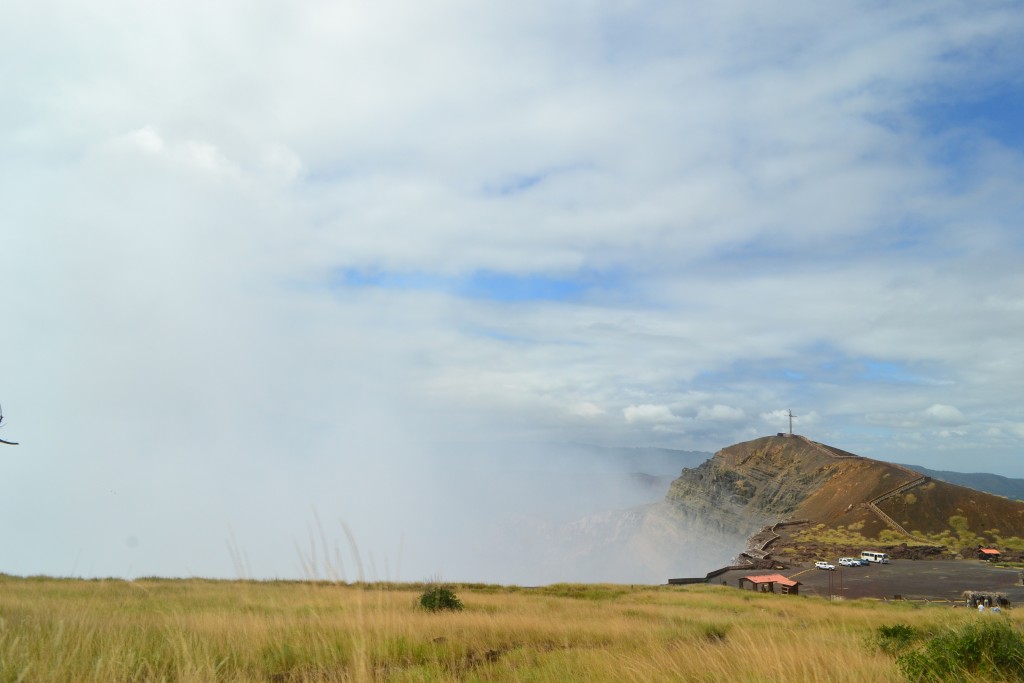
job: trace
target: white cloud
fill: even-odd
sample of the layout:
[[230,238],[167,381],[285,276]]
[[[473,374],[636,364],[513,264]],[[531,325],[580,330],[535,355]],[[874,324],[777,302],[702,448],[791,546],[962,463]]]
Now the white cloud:
[[575,415],[587,418],[597,418],[605,415],[606,411],[602,408],[591,402],[584,402],[570,407],[570,412]]
[[681,422],[682,418],[674,414],[669,407],[665,405],[642,404],[640,405],[632,405],[623,409],[623,413],[626,421],[630,423],[653,424],[664,424]]
[[955,407],[942,404],[933,404],[924,411],[924,417],[929,421],[937,424],[946,425],[959,425],[965,423],[965,416]]
[[[266,3],[257,8],[184,1],[161,8],[124,3],[24,3],[6,13],[0,29],[0,78],[0,196],[6,228],[0,251],[0,291],[6,292],[0,368],[7,432],[22,443],[2,497],[9,518],[70,521],[60,529],[26,523],[11,541],[12,571],[67,573],[84,542],[82,573],[180,572],[180,550],[203,539],[194,572],[214,573],[224,539],[211,520],[230,519],[245,539],[305,537],[305,508],[362,522],[376,538],[397,539],[409,518],[443,517],[436,503],[381,512],[378,500],[413,500],[422,478],[454,470],[426,442],[555,440],[716,450],[736,440],[787,429],[789,405],[803,433],[870,456],[898,448],[933,458],[940,442],[967,443],[995,467],[1024,440],[1017,409],[1024,368],[1019,229],[1024,163],[1019,146],[965,120],[929,118],[919,110],[1017,86],[1024,12],[1012,4],[945,6],[913,1],[865,12],[855,2],[767,9],[759,3],[593,5],[387,2],[377,3]],[[462,296],[451,285],[483,271],[523,282],[583,283],[571,296]],[[395,276],[391,284],[342,286],[344,271]],[[276,547],[258,561],[267,573],[294,571]],[[132,555],[102,545],[116,534],[143,539]],[[183,497],[201,502],[172,523]]]
[[[867,422],[899,429],[911,429],[915,430],[931,426],[957,427],[968,422],[960,410],[955,407],[943,404],[934,404],[922,411],[882,413],[870,414],[866,416]],[[944,438],[952,434],[963,434],[962,430],[939,430],[934,433]]]
[[[759,414],[760,420],[767,426],[767,430],[775,432],[784,432],[789,430],[790,424],[790,410],[777,409]],[[809,434],[808,428],[818,424],[820,420],[817,411],[800,411],[801,413],[792,415],[792,428],[795,433]]]
[[720,421],[726,422],[743,420],[746,415],[742,409],[724,405],[718,404],[709,407],[705,406],[700,408],[697,414],[697,420]]
[[228,159],[216,145],[206,141],[189,139],[169,139],[159,133],[155,127],[149,125],[115,137],[106,143],[100,145],[101,154],[114,155],[125,149],[137,151],[155,158],[159,158],[178,167],[224,177],[239,178],[242,172],[237,164]]
[[164,141],[157,131],[150,126],[144,126],[144,127],[127,134],[125,139],[139,148],[147,152],[158,153],[164,149]]

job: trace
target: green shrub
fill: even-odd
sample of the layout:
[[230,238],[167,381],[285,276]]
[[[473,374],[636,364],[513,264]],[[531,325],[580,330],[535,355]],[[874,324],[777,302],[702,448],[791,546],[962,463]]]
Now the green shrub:
[[446,586],[440,585],[432,585],[427,587],[420,596],[419,601],[420,607],[428,611],[434,612],[442,610],[461,611],[463,608],[463,604],[452,589]]
[[720,642],[725,641],[730,627],[728,624],[704,624],[700,626],[700,631],[704,638],[706,640],[710,642]]
[[910,681],[958,681],[970,676],[999,681],[1018,681],[1024,679],[1024,637],[1006,620],[993,615],[976,622],[939,635],[927,641],[921,649],[908,652],[900,656],[897,661],[902,672]]
[[875,645],[885,653],[891,655],[896,655],[907,649],[910,645],[921,638],[920,632],[913,627],[905,624],[895,624],[891,626],[879,626],[874,641]]

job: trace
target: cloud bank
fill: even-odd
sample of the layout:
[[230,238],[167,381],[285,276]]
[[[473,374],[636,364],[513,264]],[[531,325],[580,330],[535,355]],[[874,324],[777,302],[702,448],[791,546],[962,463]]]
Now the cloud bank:
[[487,484],[510,467],[494,444],[569,442],[711,450],[788,427],[781,415],[793,409],[798,430],[849,451],[944,469],[981,468],[1021,477],[1024,310],[1021,217],[1024,12],[1017,3],[794,3],[769,9],[757,3],[489,3],[341,2],[177,4],[163,8],[120,2],[42,2],[8,10],[0,30],[0,206],[5,207],[0,276],[5,301],[0,396],[18,451],[5,451],[3,499],[11,573],[162,574],[238,572],[224,541],[248,552],[252,574],[293,576],[315,510],[344,548],[341,519],[393,575],[416,579],[447,568],[436,532],[499,498]]

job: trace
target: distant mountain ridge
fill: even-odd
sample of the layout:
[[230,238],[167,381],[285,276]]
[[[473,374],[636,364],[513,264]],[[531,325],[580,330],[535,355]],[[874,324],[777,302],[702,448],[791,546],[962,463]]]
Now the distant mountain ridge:
[[906,467],[938,480],[1017,500],[1024,500],[1024,479],[1009,478],[989,473],[964,473],[951,471],[933,470],[921,466],[906,464]]

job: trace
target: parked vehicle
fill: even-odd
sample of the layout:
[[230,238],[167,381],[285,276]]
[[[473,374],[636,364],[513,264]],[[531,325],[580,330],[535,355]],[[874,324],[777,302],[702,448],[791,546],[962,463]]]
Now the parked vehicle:
[[861,559],[873,563],[887,564],[891,561],[889,555],[885,553],[874,551],[862,551],[861,555]]
[[858,559],[850,557],[840,557],[837,563],[841,566],[852,567],[861,566],[861,561]]
[[837,568],[835,565],[825,561],[816,561],[815,564],[815,568],[818,569],[833,571]]

